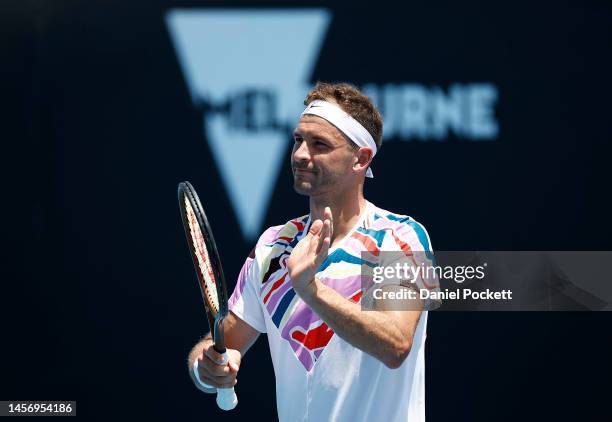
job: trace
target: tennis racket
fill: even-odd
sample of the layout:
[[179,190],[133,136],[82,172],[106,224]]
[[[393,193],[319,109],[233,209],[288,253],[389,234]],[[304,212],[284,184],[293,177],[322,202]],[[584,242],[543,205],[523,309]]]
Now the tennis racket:
[[[212,232],[203,208],[195,191],[189,182],[185,181],[178,185],[178,196],[180,209],[188,245],[193,261],[203,299],[210,330],[212,334],[215,350],[222,355],[225,365],[229,361],[224,341],[223,320],[228,314],[228,300],[225,281],[220,260]],[[232,410],[237,404],[237,398],[233,388],[217,388],[217,405],[224,410]],[[193,370],[197,381],[207,388],[214,388],[201,381],[198,371],[198,363],[196,359]]]

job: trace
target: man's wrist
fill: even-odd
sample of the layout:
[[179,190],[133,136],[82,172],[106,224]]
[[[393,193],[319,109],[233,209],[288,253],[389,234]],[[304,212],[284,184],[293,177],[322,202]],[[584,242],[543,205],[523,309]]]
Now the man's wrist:
[[209,333],[203,337],[194,347],[190,352],[187,359],[190,370],[193,366],[195,361],[199,359],[203,354],[204,347],[207,341],[212,341],[212,337]]
[[324,286],[320,281],[316,275],[310,282],[309,282],[298,287],[294,287],[294,289],[300,298],[309,305],[314,299],[315,301],[317,296],[321,290]]

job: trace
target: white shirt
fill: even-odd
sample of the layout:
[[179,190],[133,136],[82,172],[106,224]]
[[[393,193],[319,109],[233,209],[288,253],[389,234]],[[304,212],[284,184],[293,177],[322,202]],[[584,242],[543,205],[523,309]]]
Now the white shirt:
[[[230,309],[235,315],[260,332],[267,334],[276,380],[278,418],[281,422],[312,421],[338,421],[355,422],[364,421],[406,422],[425,421],[425,363],[424,350],[426,334],[427,312],[422,312],[414,336],[411,352],[399,368],[390,370],[383,363],[340,338],[293,291],[286,269],[286,261],[294,246],[307,232],[310,217],[305,216],[291,221],[282,226],[271,227],[262,234],[256,246],[254,256],[247,258],[230,301]],[[410,217],[393,214],[368,203],[367,209],[348,235],[330,251],[318,274],[319,280],[354,302],[359,302],[362,294],[361,275],[362,251],[377,249],[381,251],[430,251],[431,247],[428,235],[423,226]]]

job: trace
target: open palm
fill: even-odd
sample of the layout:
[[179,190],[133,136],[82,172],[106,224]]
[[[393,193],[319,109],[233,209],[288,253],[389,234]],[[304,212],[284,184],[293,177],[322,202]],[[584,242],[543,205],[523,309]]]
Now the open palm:
[[332,219],[331,210],[327,207],[324,214],[325,221],[318,219],[313,222],[307,235],[301,239],[292,251],[287,263],[288,272],[294,288],[298,292],[312,282],[316,273],[328,254],[331,241],[332,231]]

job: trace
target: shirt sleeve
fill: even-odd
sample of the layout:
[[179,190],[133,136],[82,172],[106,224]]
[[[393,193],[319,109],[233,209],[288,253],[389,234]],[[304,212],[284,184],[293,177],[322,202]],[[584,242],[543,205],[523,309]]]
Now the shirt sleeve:
[[236,316],[261,333],[266,333],[266,327],[260,298],[256,284],[258,269],[257,260],[253,257],[248,257],[243,265],[234,290],[229,300],[229,310],[233,312]]
[[[424,226],[410,217],[399,227],[393,233],[389,238],[388,251],[396,251],[385,253],[379,264],[382,268],[391,267],[395,270],[391,272],[394,276],[384,278],[384,284],[395,285],[411,288],[420,294],[422,290],[439,291],[439,280],[435,268],[436,262],[429,236]],[[424,304],[425,311],[437,308],[440,304],[439,300],[431,300],[428,294]]]

